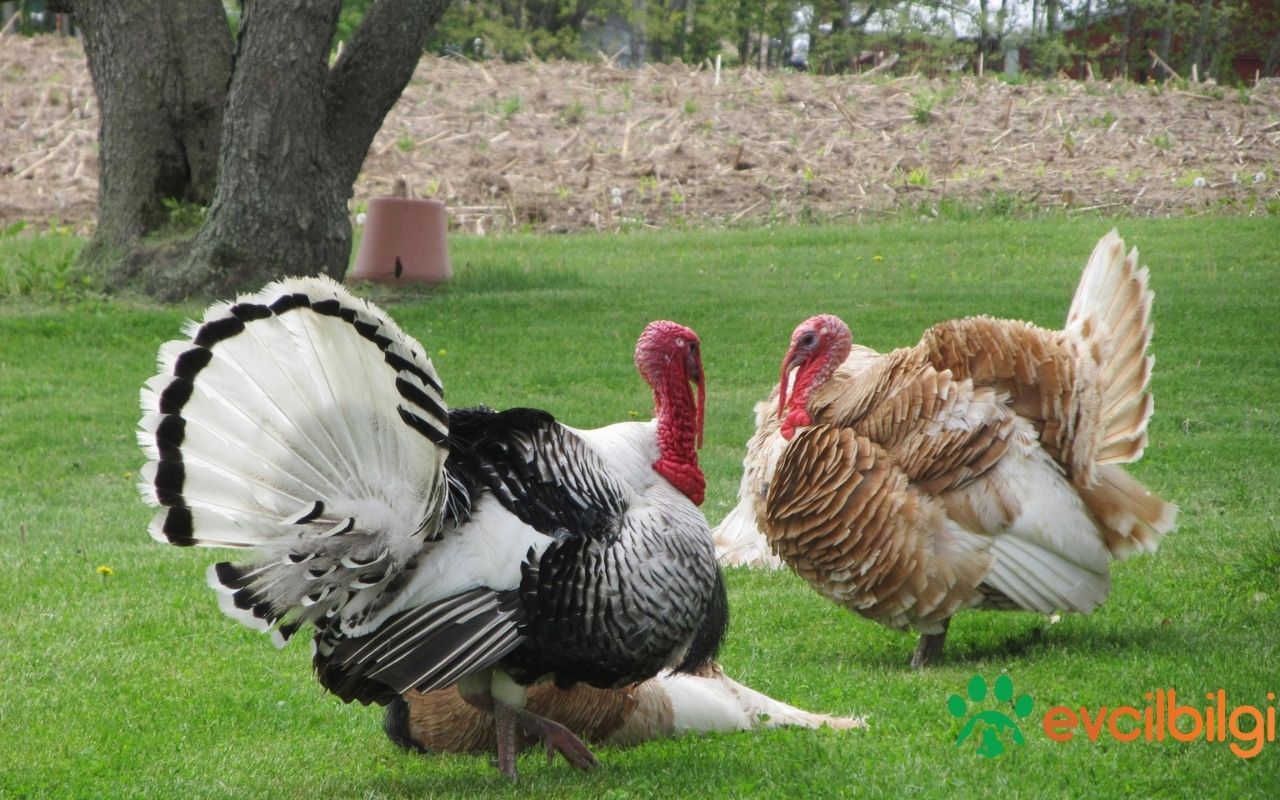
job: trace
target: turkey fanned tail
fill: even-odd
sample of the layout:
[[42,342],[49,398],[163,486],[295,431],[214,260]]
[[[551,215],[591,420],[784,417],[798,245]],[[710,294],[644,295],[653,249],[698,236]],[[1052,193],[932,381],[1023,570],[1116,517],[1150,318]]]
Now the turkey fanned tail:
[[147,457],[140,486],[144,500],[159,509],[149,529],[154,539],[175,544],[254,549],[254,560],[215,564],[207,575],[225,613],[254,629],[274,632],[279,645],[308,621],[347,636],[361,636],[395,613],[404,571],[413,567],[424,542],[439,535],[444,501],[448,416],[438,376],[420,344],[402,332],[390,318],[324,277],[275,282],[258,293],[209,307],[201,321],[188,324],[186,340],[168,342],[160,349],[159,372],[142,390],[138,439]]

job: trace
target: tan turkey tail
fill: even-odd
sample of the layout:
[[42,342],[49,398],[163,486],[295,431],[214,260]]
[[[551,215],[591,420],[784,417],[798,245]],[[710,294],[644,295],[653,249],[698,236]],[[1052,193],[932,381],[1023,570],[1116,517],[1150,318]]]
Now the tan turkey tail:
[[1147,353],[1153,331],[1151,316],[1154,295],[1148,285],[1148,269],[1138,267],[1138,251],[1133,247],[1126,256],[1124,243],[1113,229],[1098,242],[1085,268],[1068,313],[1066,330],[1080,338],[1099,363],[1103,392],[1101,414],[1103,434],[1095,459],[1097,464],[1129,463],[1140,459],[1147,442],[1147,428],[1153,409],[1153,400],[1148,389],[1154,358]]
[[1096,481],[1092,486],[1078,488],[1081,497],[1092,513],[1101,521],[1107,547],[1116,558],[1125,558],[1136,553],[1155,552],[1163,535],[1175,529],[1178,508],[1152,492],[1118,465],[1111,464],[1098,467]]
[[720,564],[727,567],[744,566],[767,569],[781,569],[784,563],[773,553],[764,535],[760,530],[756,520],[753,499],[748,496],[740,499],[738,503],[712,532],[717,556]]
[[771,447],[780,425],[775,413],[777,393],[776,387],[768,399],[753,406],[756,428],[748,443],[739,487],[737,504],[712,532],[717,558],[722,566],[746,566],[767,569],[781,569],[784,563],[772,550],[758,522],[756,506],[769,480]]

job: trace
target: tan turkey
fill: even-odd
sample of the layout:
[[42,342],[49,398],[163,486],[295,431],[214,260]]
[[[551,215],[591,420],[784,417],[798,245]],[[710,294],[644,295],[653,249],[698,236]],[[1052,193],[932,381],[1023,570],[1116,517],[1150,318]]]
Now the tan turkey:
[[1153,403],[1148,384],[1154,359],[1147,352],[1152,333],[1148,272],[1113,230],[1099,242],[1085,268],[1062,330],[1048,330],[1024,322],[978,317],[943,322],[926,331],[918,345],[882,354],[853,343],[846,323],[829,314],[810,318],[795,330],[771,401],[757,408],[758,429],[748,444],[738,506],[714,532],[721,562],[768,565],[775,554],[826,598],[895,629],[914,628],[923,634],[911,664],[918,668],[938,659],[951,616],[967,608],[1089,613],[1109,596],[1111,559],[1155,550],[1163,534],[1174,528],[1177,509],[1130,476],[1122,466],[1142,457]]
[[[717,663],[708,663],[688,673],[667,671],[651,679],[625,687],[607,690],[580,684],[566,690],[547,684],[528,688],[528,710],[565,726],[588,742],[611,746],[628,746],[689,733],[728,732],[780,727],[866,729],[865,717],[838,717],[807,712],[769,697],[731,679]],[[463,699],[455,688],[409,693],[387,706],[385,727],[388,737],[399,746],[422,752],[481,753],[494,751],[495,741],[494,727],[484,714]],[[518,741],[523,748],[537,743],[527,735]]]

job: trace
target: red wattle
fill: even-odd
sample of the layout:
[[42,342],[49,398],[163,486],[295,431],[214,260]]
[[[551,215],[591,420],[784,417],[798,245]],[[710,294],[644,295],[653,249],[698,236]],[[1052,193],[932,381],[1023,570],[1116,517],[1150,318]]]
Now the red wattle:
[[653,465],[655,470],[665,478],[676,488],[684,494],[696,505],[701,505],[705,498],[705,477],[696,463],[679,462],[661,459]]
[[657,441],[660,455],[653,468],[696,504],[703,503],[705,491],[705,478],[698,464],[697,446],[701,437],[701,405],[695,405],[689,382],[684,376],[673,373],[665,384],[655,388],[655,403],[658,420]]
[[808,412],[803,409],[794,409],[785,417],[780,428],[780,433],[785,440],[791,440],[797,428],[806,427],[812,424],[812,419]]

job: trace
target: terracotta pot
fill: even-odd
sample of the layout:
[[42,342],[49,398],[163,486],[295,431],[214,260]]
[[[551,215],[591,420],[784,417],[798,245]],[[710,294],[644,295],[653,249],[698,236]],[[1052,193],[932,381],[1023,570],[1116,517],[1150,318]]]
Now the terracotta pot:
[[369,200],[364,232],[354,268],[348,277],[349,281],[372,281],[382,283],[414,282],[436,284],[448,281],[452,276],[446,243],[447,221],[445,206],[440,201],[392,197],[380,197]]

